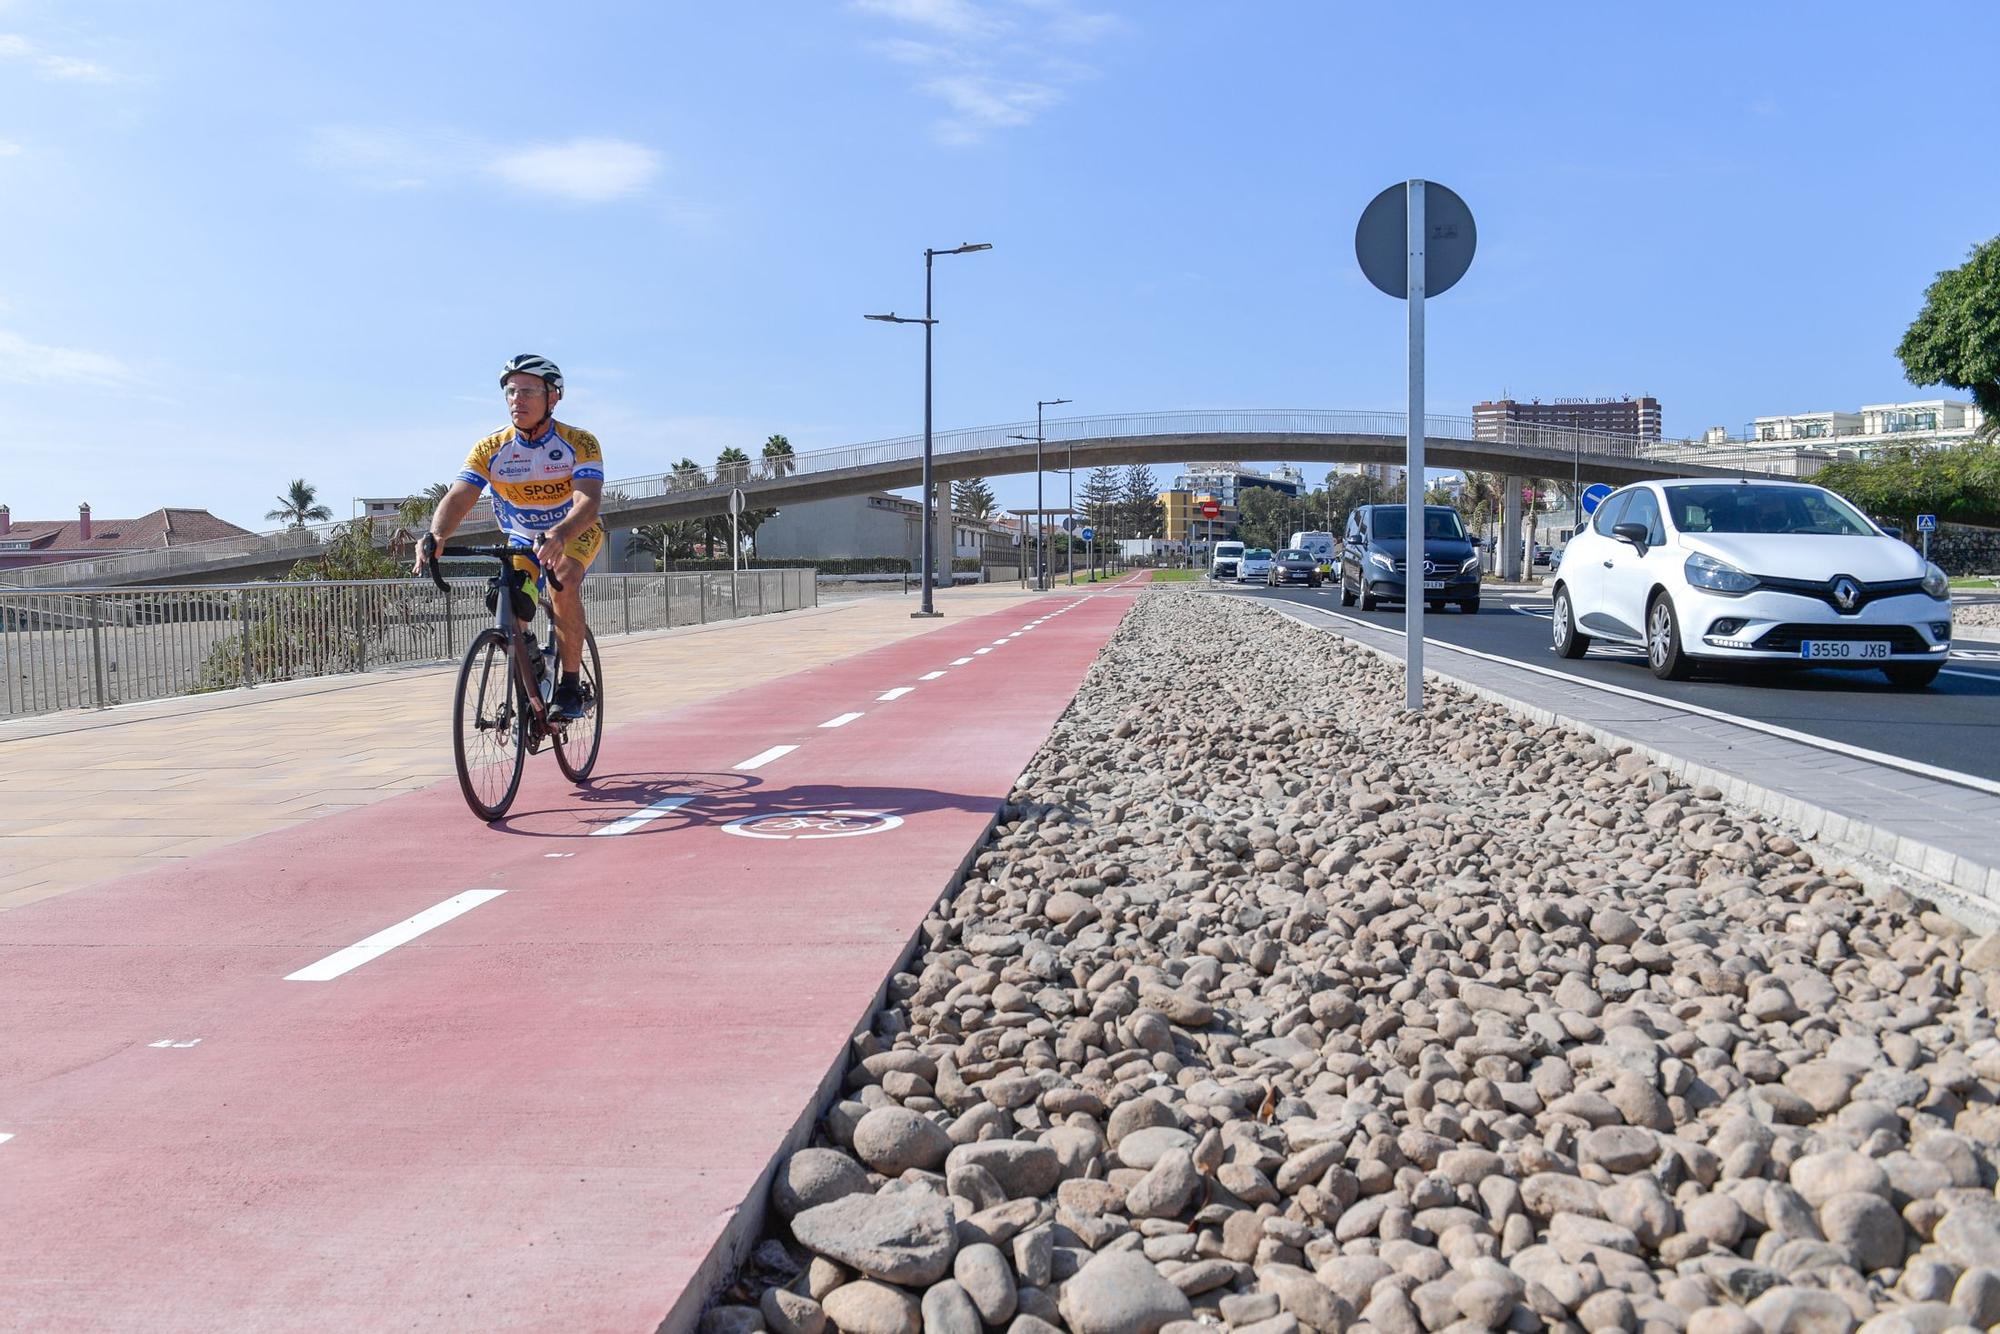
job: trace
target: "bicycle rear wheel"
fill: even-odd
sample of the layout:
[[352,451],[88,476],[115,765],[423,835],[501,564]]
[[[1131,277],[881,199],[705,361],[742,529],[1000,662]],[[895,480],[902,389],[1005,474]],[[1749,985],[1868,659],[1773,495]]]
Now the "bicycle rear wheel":
[[525,763],[528,708],[517,683],[514,665],[505,638],[498,630],[488,628],[475,637],[461,665],[454,698],[454,760],[463,795],[474,814],[488,823],[502,818],[517,793]]
[[598,756],[602,733],[604,700],[602,671],[594,634],[586,630],[580,667],[579,683],[587,709],[584,717],[572,721],[555,733],[554,750],[560,769],[572,782],[581,783],[588,779]]

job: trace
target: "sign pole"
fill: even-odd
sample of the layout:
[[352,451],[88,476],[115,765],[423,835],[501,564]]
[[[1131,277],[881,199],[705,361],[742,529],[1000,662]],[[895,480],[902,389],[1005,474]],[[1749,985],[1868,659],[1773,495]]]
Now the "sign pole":
[[1425,181],[1415,178],[1407,183],[1407,359],[1405,624],[1406,638],[1406,709],[1419,712],[1423,706],[1423,677],[1424,577],[1426,573],[1424,435],[1425,413],[1424,361],[1425,259]]

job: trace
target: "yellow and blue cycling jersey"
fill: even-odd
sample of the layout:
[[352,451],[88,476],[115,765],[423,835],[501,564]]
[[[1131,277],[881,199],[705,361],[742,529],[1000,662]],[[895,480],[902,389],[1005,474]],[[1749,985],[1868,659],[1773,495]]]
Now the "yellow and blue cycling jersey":
[[510,426],[478,442],[457,478],[481,488],[491,486],[494,515],[500,527],[514,543],[532,545],[541,535],[568,515],[574,502],[573,480],[604,480],[600,443],[589,431],[554,421],[540,437],[530,440]]

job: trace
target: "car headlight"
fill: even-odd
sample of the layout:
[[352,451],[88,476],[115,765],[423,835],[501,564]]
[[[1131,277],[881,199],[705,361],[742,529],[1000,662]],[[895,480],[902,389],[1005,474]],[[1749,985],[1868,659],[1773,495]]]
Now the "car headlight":
[[1685,576],[1692,587],[1727,595],[1741,595],[1758,587],[1757,579],[1726,563],[1704,554],[1693,554],[1687,560],[1684,567]]
[[1475,555],[1462,562],[1460,569],[1460,573],[1472,572],[1478,570],[1481,564],[1481,557]]
[[1949,597],[1949,578],[1937,565],[1927,563],[1922,582],[1923,591],[1935,599],[1944,600]]
[[1369,562],[1386,571],[1393,572],[1393,561],[1383,552],[1370,552],[1368,556]]

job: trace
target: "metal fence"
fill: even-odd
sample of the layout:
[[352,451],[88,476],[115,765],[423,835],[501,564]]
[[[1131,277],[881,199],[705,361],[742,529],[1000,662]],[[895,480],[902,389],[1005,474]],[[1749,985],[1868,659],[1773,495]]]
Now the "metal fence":
[[[445,594],[426,580],[338,581],[29,592],[0,589],[0,718],[121,703],[454,658],[493,617],[485,606],[487,579],[455,578]],[[587,619],[599,638],[817,606],[816,572],[807,568],[732,572],[592,575],[583,584]]]

